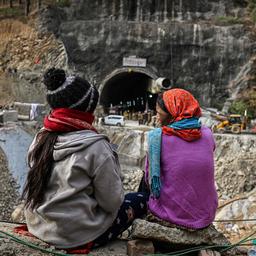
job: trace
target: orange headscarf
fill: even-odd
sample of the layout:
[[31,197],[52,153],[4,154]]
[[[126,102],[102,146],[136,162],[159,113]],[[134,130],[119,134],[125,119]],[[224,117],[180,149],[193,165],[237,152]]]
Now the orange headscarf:
[[[172,89],[163,93],[163,100],[166,108],[171,115],[173,119],[172,118],[172,123],[179,121],[183,119],[195,117],[199,118],[201,115],[201,110],[198,101],[194,98],[192,94],[185,90],[181,89]],[[199,128],[194,129],[190,129],[178,130],[165,126],[162,129],[163,133],[169,135],[175,135],[187,141],[192,141],[201,138],[201,132]]]

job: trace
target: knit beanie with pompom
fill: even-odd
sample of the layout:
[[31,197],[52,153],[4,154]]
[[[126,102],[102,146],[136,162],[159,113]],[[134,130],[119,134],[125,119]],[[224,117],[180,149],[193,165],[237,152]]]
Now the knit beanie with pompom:
[[43,77],[43,82],[46,86],[47,90],[47,94],[46,98],[48,103],[52,109],[61,108],[69,108],[87,112],[93,113],[96,107],[98,101],[99,95],[97,89],[84,79],[76,76],[71,75],[66,77],[65,70],[52,68],[46,71]]

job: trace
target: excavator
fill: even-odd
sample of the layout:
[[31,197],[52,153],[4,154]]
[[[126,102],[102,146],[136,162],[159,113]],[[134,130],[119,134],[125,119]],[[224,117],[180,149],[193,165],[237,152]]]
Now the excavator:
[[219,123],[212,126],[212,131],[221,133],[230,132],[236,134],[238,134],[245,130],[247,125],[247,114],[246,111],[244,116],[237,114],[231,114],[228,116],[215,116],[216,119],[219,120]]

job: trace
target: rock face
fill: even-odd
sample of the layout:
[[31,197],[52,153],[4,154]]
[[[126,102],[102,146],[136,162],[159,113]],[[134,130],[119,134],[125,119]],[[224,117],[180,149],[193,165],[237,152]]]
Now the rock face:
[[120,21],[124,20],[138,22],[157,22],[180,21],[191,21],[200,19],[205,20],[209,20],[217,16],[232,15],[236,15],[240,16],[244,10],[243,9],[246,5],[246,1],[243,0],[239,1],[233,1],[225,0],[220,2],[213,0],[207,1],[203,0],[187,1],[178,0],[172,1],[165,0],[161,1],[155,0],[143,1],[139,0],[135,1],[123,0],[113,0],[106,2],[99,0],[92,2],[89,0],[78,0],[74,1],[73,0],[72,11],[66,14],[66,18],[69,20],[75,16],[80,20],[95,20],[93,19],[104,20],[106,19],[116,21],[114,20]]
[[[100,86],[112,72],[124,68],[122,62],[124,57],[135,56],[147,59],[147,65],[138,71],[153,77],[158,76],[165,76],[170,78],[173,86],[184,87],[193,92],[203,105],[208,106],[213,105],[217,106],[222,105],[224,101],[229,95],[228,86],[251,58],[256,44],[251,37],[250,30],[241,21],[245,11],[246,1],[181,1],[155,0],[147,1],[135,0],[137,1],[121,0],[102,1],[78,0],[73,2],[69,8],[60,9],[52,8],[44,12],[41,21],[41,27],[46,27],[61,39],[66,49],[69,67]],[[227,21],[224,25],[217,22],[223,19]]]

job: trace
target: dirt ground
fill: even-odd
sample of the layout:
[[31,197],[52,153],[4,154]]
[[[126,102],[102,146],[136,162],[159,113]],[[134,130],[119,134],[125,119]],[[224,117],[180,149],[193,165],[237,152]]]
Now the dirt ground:
[[17,187],[16,183],[9,173],[7,165],[7,161],[5,156],[3,152],[0,147],[0,210],[1,208],[0,215],[0,221],[9,221],[10,219],[11,214],[15,206],[17,205],[18,201],[18,196]]
[[[39,250],[33,249],[26,246],[13,241],[8,238],[0,239],[0,256],[37,256],[42,256],[47,255]],[[127,247],[126,246],[127,241],[121,240],[117,240],[104,247],[92,251],[88,256],[126,256]],[[17,225],[6,223],[0,223],[0,231],[8,232],[9,234],[14,235],[18,238],[28,243],[28,242],[48,250],[54,250],[54,248],[50,247],[40,240],[24,236],[21,236],[13,232],[13,228]],[[56,251],[59,253],[66,253],[63,251]],[[1,232],[0,236],[2,236]],[[52,254],[47,254],[50,255]]]

